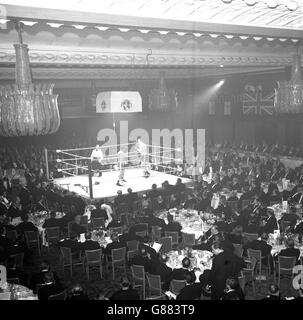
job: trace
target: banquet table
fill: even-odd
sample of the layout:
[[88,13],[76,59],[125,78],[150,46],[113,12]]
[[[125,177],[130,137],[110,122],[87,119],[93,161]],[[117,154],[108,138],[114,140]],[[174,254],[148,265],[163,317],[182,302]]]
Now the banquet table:
[[15,284],[5,283],[0,290],[1,293],[11,293],[10,296],[10,300],[38,300],[38,296],[32,293],[34,292],[28,288],[24,286]]
[[[272,245],[271,255],[274,256],[280,253],[281,250],[286,249],[286,248],[285,244],[280,244],[278,245]],[[303,257],[303,245],[301,245],[299,246],[294,247],[300,250],[300,257]]]
[[167,253],[168,259],[166,263],[166,265],[172,269],[181,268],[182,266],[182,261],[185,257],[189,257],[191,261],[191,269],[195,271],[196,278],[196,282],[199,282],[199,276],[204,273],[205,270],[210,270],[212,267],[213,254],[209,251],[203,250],[191,250],[190,252],[186,252],[186,250],[174,250]]
[[[163,219],[167,224],[167,217],[168,213],[174,217],[174,221],[181,223],[182,228],[181,232],[191,234],[195,234],[195,238],[198,239],[206,233],[210,229],[212,225],[215,221],[215,216],[211,214],[205,213],[201,214],[201,216],[197,210],[187,210],[185,209],[181,210],[173,209],[168,210],[170,211],[159,212],[159,218]],[[203,221],[202,219],[203,216]]]

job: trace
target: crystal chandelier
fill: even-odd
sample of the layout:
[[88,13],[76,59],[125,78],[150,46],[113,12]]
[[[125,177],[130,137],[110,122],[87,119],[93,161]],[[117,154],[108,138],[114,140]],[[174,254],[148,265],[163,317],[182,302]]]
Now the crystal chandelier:
[[22,24],[18,21],[16,25],[19,37],[19,43],[14,45],[16,56],[15,74],[16,78],[16,82],[14,85],[0,86],[0,135],[5,136],[23,136],[44,135],[54,133],[59,129],[60,123],[60,118],[57,101],[58,96],[53,94],[53,90],[54,84],[48,83],[37,83],[33,84],[32,79],[27,45],[22,42]]
[[156,111],[167,111],[172,110],[178,108],[178,96],[176,91],[172,89],[168,89],[166,88],[165,79],[165,74],[162,70],[160,73],[160,84],[159,88],[158,88],[151,90],[149,97],[149,109]]
[[278,113],[303,113],[303,86],[301,74],[301,55],[297,53],[294,57],[291,72],[291,81],[278,81],[278,87],[275,91],[275,107]]

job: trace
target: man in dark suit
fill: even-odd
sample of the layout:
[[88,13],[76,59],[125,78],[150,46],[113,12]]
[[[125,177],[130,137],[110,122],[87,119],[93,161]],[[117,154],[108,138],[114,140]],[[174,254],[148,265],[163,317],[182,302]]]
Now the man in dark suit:
[[152,262],[151,257],[145,249],[146,248],[140,248],[139,253],[140,254],[135,255],[131,261],[131,265],[137,265],[142,266],[144,267],[144,271],[150,273],[151,271],[152,266]]
[[265,224],[262,229],[262,232],[269,234],[269,233],[273,233],[275,229],[276,230],[279,229],[278,226],[278,224],[275,216],[273,210],[269,209],[267,209],[267,220],[266,218]]
[[296,248],[295,249],[295,244],[293,239],[291,238],[287,238],[285,242],[286,247],[287,248],[280,251],[279,256],[288,257],[295,257],[296,259],[297,264],[299,261],[300,254],[300,250]]
[[170,275],[172,271],[172,269],[167,266],[166,263],[168,259],[168,257],[164,255],[160,255],[160,257],[158,261],[152,262],[152,268],[151,273],[156,275],[160,275],[161,281],[162,282],[164,283],[165,281]]
[[37,229],[34,225],[33,223],[28,221],[28,215],[26,214],[22,214],[21,218],[22,222],[18,225],[17,224],[16,230],[19,235],[23,235],[25,231],[37,231]]
[[186,272],[185,277],[186,282],[186,286],[181,290],[176,299],[177,300],[192,300],[199,299],[202,293],[202,288],[203,290],[202,284],[199,282],[195,283],[196,277],[194,273],[190,272]]
[[236,278],[231,278],[233,277],[226,279],[226,287],[224,292],[221,298],[221,300],[244,300],[244,294],[242,291]]
[[280,294],[279,287],[277,285],[273,284],[272,283],[269,287],[269,291],[266,297],[263,299],[261,300],[280,300]]
[[96,241],[91,240],[92,234],[91,232],[87,232],[85,235],[85,237],[86,241],[80,244],[80,247],[83,252],[83,253],[87,250],[96,250],[101,248],[98,242]]
[[167,216],[168,224],[164,226],[164,231],[173,232],[178,232],[180,236],[181,234],[182,227],[181,224],[175,221],[174,220],[172,215],[168,214]]
[[121,243],[117,234],[115,233],[114,232],[111,236],[112,243],[108,244],[105,249],[104,252],[105,255],[110,256],[111,256],[111,251],[114,249],[119,249],[125,247],[125,243]]
[[131,288],[131,286],[130,282],[127,277],[123,277],[121,283],[121,289],[114,293],[109,300],[141,300],[137,291]]
[[221,196],[220,198],[220,202],[218,207],[214,210],[214,214],[217,215],[225,215],[223,216],[227,219],[230,219],[232,214],[232,211],[230,207],[227,203],[226,201],[226,197],[225,196]]
[[106,211],[106,210],[101,208],[101,204],[99,201],[96,205],[96,209],[92,210],[91,213],[91,220],[93,219],[100,218],[104,218],[104,221],[108,220],[108,215]]
[[211,201],[207,194],[207,191],[204,191],[202,194],[202,198],[199,203],[198,207],[199,211],[206,212],[211,206]]
[[59,227],[61,228],[61,219],[56,219],[56,212],[52,211],[50,213],[50,218],[45,220],[45,221],[42,227],[44,228],[48,228]]
[[48,299],[51,295],[55,295],[60,293],[64,291],[64,288],[61,283],[56,281],[52,272],[47,272],[44,276],[44,284],[38,291],[38,299],[43,301],[48,300]]
[[80,243],[78,241],[78,235],[72,232],[69,239],[65,239],[58,242],[57,245],[61,247],[70,248],[72,253],[73,254],[74,254],[78,253],[81,249]]
[[86,232],[86,228],[83,226],[81,226],[81,215],[76,215],[74,219],[74,223],[71,226],[71,232],[72,232],[78,235],[79,236],[81,234]]
[[[169,290],[171,280],[184,280],[185,278],[185,274],[190,271],[189,270],[191,263],[189,258],[187,257],[185,257],[182,261],[182,268],[174,269],[168,277],[166,278],[164,288],[165,286],[165,290]],[[191,272],[194,274],[194,273],[192,270]]]
[[212,249],[215,256],[213,260],[209,283],[211,286],[211,295],[213,300],[218,300],[223,296],[224,290],[226,286],[226,282],[227,278],[232,277],[237,278],[241,270],[245,267],[245,263],[243,259],[237,256],[233,253],[229,251],[224,251],[220,242],[213,243]]

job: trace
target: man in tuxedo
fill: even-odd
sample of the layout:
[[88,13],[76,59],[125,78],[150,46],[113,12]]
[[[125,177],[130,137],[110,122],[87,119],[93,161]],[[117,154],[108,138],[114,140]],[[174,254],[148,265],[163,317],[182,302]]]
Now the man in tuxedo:
[[202,293],[202,288],[203,290],[202,284],[199,282],[195,283],[196,278],[195,274],[191,272],[186,272],[185,276],[186,286],[182,289],[181,290],[176,299],[177,300],[192,300],[199,299]]
[[104,250],[104,254],[107,256],[111,256],[111,253],[113,249],[119,249],[125,247],[125,244],[120,242],[119,239],[118,234],[114,233],[111,236],[112,243],[109,243]]
[[38,230],[37,227],[35,227],[33,223],[28,221],[28,215],[26,214],[22,214],[21,218],[22,222],[21,223],[17,225],[16,230],[19,235],[23,235],[25,231],[36,231]]
[[178,232],[179,234],[179,236],[181,236],[181,232],[182,228],[181,224],[179,222],[175,221],[174,220],[172,215],[168,214],[167,216],[168,224],[164,226],[164,231],[171,232]]
[[226,287],[224,293],[221,298],[221,300],[244,300],[244,294],[242,291],[236,278],[231,278],[233,277],[226,279]]
[[241,270],[245,267],[245,263],[243,259],[237,256],[233,253],[229,251],[224,251],[223,248],[222,243],[218,242],[213,244],[212,249],[215,256],[214,256],[209,282],[211,286],[211,294],[213,300],[219,300],[223,295],[226,284],[226,280],[230,277],[237,278]]
[[74,222],[71,226],[71,232],[75,233],[78,237],[81,234],[86,232],[86,228],[83,226],[81,226],[81,215],[76,215],[74,219]]
[[50,218],[45,220],[45,221],[42,227],[45,228],[62,227],[61,220],[62,219],[56,219],[56,213],[55,211],[51,211],[50,214]]
[[277,285],[273,284],[272,284],[269,286],[269,290],[267,296],[263,299],[261,300],[280,300],[280,294],[279,287]]
[[[174,269],[170,275],[166,278],[164,288],[165,286],[165,290],[169,290],[170,284],[171,281],[175,279],[176,280],[184,280],[185,278],[185,274],[188,272],[191,265],[190,259],[187,257],[185,257],[182,261],[182,267],[177,269]],[[192,271],[191,271],[194,275],[195,276],[194,272]]]
[[265,224],[262,229],[262,232],[265,233],[269,234],[275,232],[273,231],[279,229],[278,226],[278,224],[274,213],[272,209],[267,209],[267,220],[266,218]]
[[218,207],[214,210],[214,214],[217,215],[223,215],[224,218],[229,219],[230,219],[232,214],[232,210],[228,204],[227,203],[225,195],[220,197],[220,202]]
[[152,264],[152,268],[151,273],[156,275],[160,275],[161,281],[163,284],[165,281],[170,275],[172,271],[172,269],[167,266],[166,263],[168,259],[168,256],[161,254],[159,260],[155,260]]
[[93,209],[91,212],[91,219],[90,217],[91,221],[93,219],[100,218],[104,218],[104,221],[108,220],[108,216],[106,210],[101,208],[102,203],[98,202],[96,204],[96,209]]
[[138,292],[134,289],[131,288],[131,284],[127,277],[123,277],[121,281],[121,289],[120,289],[111,296],[109,300],[114,300],[112,301],[119,300],[140,300],[140,298]]
[[64,291],[64,288],[61,283],[55,280],[54,275],[52,272],[47,272],[44,276],[44,284],[38,291],[38,299],[43,301],[48,300],[48,299],[51,295],[55,295],[60,293]]
[[281,256],[290,257],[295,257],[296,259],[296,261],[298,264],[300,255],[300,250],[296,248],[295,249],[295,244],[293,239],[291,238],[287,238],[285,242],[286,248],[286,249],[281,250],[279,254],[277,255]]
[[142,266],[144,267],[144,271],[150,273],[152,266],[152,262],[151,257],[145,249],[146,248],[142,248],[139,250],[139,254],[135,255],[131,261],[131,265],[137,265]]
[[71,232],[70,237],[69,239],[65,239],[58,242],[58,246],[61,247],[70,248],[72,253],[73,254],[77,254],[81,249],[80,243],[78,241],[78,235],[75,233]]
[[80,249],[81,249],[84,254],[86,250],[96,250],[101,248],[98,242],[99,241],[95,241],[91,240],[92,234],[91,232],[87,232],[86,234],[85,232],[85,242],[84,242],[80,244]]

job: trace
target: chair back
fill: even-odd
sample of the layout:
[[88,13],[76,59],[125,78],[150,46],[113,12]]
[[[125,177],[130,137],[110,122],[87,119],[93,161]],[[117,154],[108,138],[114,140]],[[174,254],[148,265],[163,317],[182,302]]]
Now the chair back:
[[20,284],[20,279],[17,277],[13,277],[15,278],[8,278],[7,281],[8,283],[15,284]]
[[15,230],[8,230],[10,231],[6,231],[6,237],[13,241],[17,241],[18,237],[17,231]]
[[177,280],[173,279],[170,284],[170,290],[173,294],[178,295],[182,289],[186,286],[186,281],[184,280]]
[[140,231],[136,232],[136,235],[141,238],[144,238],[148,236],[148,234],[147,230],[142,230],[144,231]]
[[11,294],[10,292],[3,292],[5,293],[0,293],[0,300],[10,300]]
[[74,222],[75,221],[69,221],[67,225],[68,229],[68,237],[70,237],[72,230],[72,226]]
[[129,225],[129,220],[128,213],[122,213],[120,216],[120,220],[123,225],[124,226],[128,227]]
[[118,262],[120,262],[125,261],[126,253],[126,247],[121,247],[123,248],[113,249],[111,251],[112,261],[113,263]]
[[39,235],[38,231],[25,231],[24,234],[27,245],[27,246],[36,245],[40,246]]
[[160,250],[161,253],[166,253],[171,251],[172,249],[172,237],[163,237],[159,239],[159,243],[163,244],[162,245],[161,249]]
[[65,300],[66,298],[66,291],[64,290],[63,292],[53,295],[49,296],[48,299],[49,300]]
[[171,237],[172,239],[172,245],[178,245],[179,243],[179,233],[177,232],[170,232],[166,231],[165,233],[165,237]]
[[89,264],[99,264],[101,262],[102,254],[102,249],[97,249],[95,250],[85,250],[85,254],[86,262]]
[[149,292],[150,296],[156,296],[160,297],[162,293],[161,282],[161,280],[160,275],[154,275],[147,273],[146,272],[147,283],[148,281]]
[[93,218],[92,221],[92,225],[94,230],[101,228],[105,228],[105,222],[104,218]]
[[128,204],[126,203],[120,203],[118,207],[117,212],[118,214],[127,213],[129,212]]
[[278,259],[278,263],[280,272],[281,271],[292,271],[295,266],[296,262],[296,257],[292,257],[280,256],[279,254]]
[[113,233],[117,233],[119,236],[119,234],[123,234],[123,227],[112,227],[108,229],[111,231],[109,232]]
[[247,254],[250,261],[252,261],[253,257],[256,261],[256,263],[260,262],[262,257],[262,253],[261,250],[247,249]]
[[45,229],[46,235],[48,241],[56,240],[60,240],[60,228],[58,227],[50,227]]
[[242,258],[243,254],[243,250],[244,251],[241,244],[237,244],[233,243],[234,250],[234,254],[237,255],[237,256]]
[[136,240],[130,240],[132,241],[127,241],[127,247],[129,251],[138,250],[139,246],[139,242]]
[[257,233],[248,233],[244,232],[243,234],[244,238],[248,241],[246,242],[251,242],[258,239],[259,237]]
[[158,241],[161,237],[162,228],[157,226],[152,226],[152,241]]
[[245,275],[242,275],[238,277],[238,279],[239,285],[243,292],[244,293],[245,293],[245,289],[246,281]]
[[145,285],[145,275],[144,266],[136,265],[132,265],[131,268],[133,283],[136,286],[141,285]]
[[132,262],[131,261],[135,255],[136,256],[138,254],[138,250],[129,250],[127,253],[127,258],[128,262]]
[[71,248],[64,247],[60,247],[61,255],[62,253],[63,261],[64,265],[71,265],[72,263],[72,257]]
[[182,233],[182,235],[183,245],[187,246],[191,246],[195,245],[195,234]]

